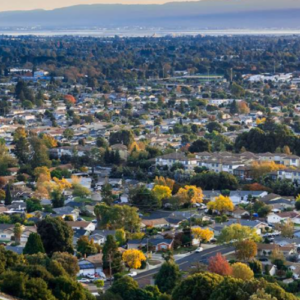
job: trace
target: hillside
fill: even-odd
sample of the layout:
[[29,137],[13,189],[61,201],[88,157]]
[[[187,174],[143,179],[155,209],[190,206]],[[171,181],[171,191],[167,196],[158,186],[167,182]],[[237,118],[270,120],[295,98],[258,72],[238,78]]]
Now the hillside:
[[279,0],[264,0],[260,1],[256,0],[246,0],[242,1],[236,0],[203,0],[205,1],[191,2],[168,3],[163,5],[122,5],[118,4],[108,5],[81,5],[47,11],[43,10],[5,12],[0,13],[0,27],[6,26],[10,27],[21,26],[40,26],[44,28],[68,28],[101,27],[137,26],[152,27],[177,28],[211,29],[244,28],[250,29],[269,28],[291,28],[296,29],[300,28],[298,20],[300,13],[300,1],[292,0],[283,1]]

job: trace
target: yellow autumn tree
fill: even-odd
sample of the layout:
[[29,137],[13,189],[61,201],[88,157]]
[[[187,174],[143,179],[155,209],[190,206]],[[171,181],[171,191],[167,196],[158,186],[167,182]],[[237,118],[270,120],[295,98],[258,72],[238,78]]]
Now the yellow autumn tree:
[[273,161],[266,161],[260,162],[256,161],[252,163],[251,170],[252,177],[255,179],[257,179],[264,175],[265,175],[271,172],[275,172],[279,170],[283,170],[287,168],[283,165],[277,164]]
[[192,232],[193,236],[201,242],[202,241],[209,241],[214,235],[213,231],[207,228],[205,229],[198,227],[194,227],[196,228],[192,228]]
[[167,187],[169,187],[172,192],[173,190],[173,189],[175,182],[173,179],[162,177],[164,176],[156,176],[154,181],[155,185],[169,186]]
[[123,262],[128,266],[129,270],[133,268],[134,269],[138,269],[142,266],[142,262],[147,260],[144,254],[144,253],[136,249],[128,249],[123,253],[122,258]]
[[234,209],[234,205],[229,197],[221,195],[218,197],[216,197],[214,201],[210,201],[207,205],[208,208],[214,210],[216,210],[222,214],[227,211],[233,211]]
[[171,189],[167,186],[159,185],[155,185],[152,191],[158,200],[161,201],[162,199],[166,199],[171,197],[172,195]]
[[42,139],[47,148],[53,148],[57,147],[58,144],[55,138],[54,139],[51,135],[47,134],[43,134]]
[[239,262],[232,264],[232,275],[234,278],[241,279],[245,281],[250,280],[254,278],[254,274],[253,272],[248,265]]
[[186,203],[194,204],[197,203],[201,203],[203,199],[203,196],[202,189],[195,186],[191,186],[187,185],[183,188],[180,188],[176,196],[179,197],[180,200],[181,198],[181,202]]
[[13,137],[15,142],[19,140],[21,138],[26,138],[27,136],[27,134],[25,128],[21,127],[18,127],[15,131]]
[[67,180],[65,178],[59,179],[55,177],[54,176],[53,180],[59,187],[61,190],[70,189],[72,188],[72,184]]
[[266,118],[258,118],[257,117],[256,122],[257,125],[264,124],[266,120]]
[[43,166],[44,167],[39,167],[35,168],[33,173],[37,180],[44,181],[49,181],[51,180],[51,176],[50,171],[47,167]]
[[134,143],[133,141],[129,147],[129,151],[130,153],[134,151],[139,152],[143,149],[140,148],[140,146],[135,140]]

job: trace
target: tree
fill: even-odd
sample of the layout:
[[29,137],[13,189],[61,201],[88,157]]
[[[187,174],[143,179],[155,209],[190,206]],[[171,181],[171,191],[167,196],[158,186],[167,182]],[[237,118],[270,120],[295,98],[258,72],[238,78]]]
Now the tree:
[[117,229],[115,235],[116,240],[119,246],[123,246],[126,242],[126,231],[125,233],[124,229],[120,228],[122,229]]
[[91,192],[89,189],[78,183],[74,184],[73,182],[73,193],[72,193],[74,197],[75,197],[83,198],[88,196],[92,193]]
[[157,285],[160,291],[164,293],[171,294],[172,290],[179,284],[181,277],[181,273],[179,268],[177,264],[172,260],[171,260],[167,262],[164,262],[162,266],[160,267],[159,271],[155,276],[155,285]]
[[254,274],[250,267],[245,264],[239,262],[232,264],[232,275],[234,278],[241,279],[245,281],[247,280],[251,280],[254,276]]
[[192,153],[199,152],[203,152],[207,151],[210,152],[211,150],[211,146],[209,141],[203,138],[202,138],[193,142],[191,146],[189,147],[189,151]]
[[230,198],[226,196],[220,195],[220,196],[215,198],[215,201],[210,201],[207,205],[208,208],[214,210],[216,210],[222,214],[224,214],[224,212],[231,211],[235,210],[234,209],[234,206]]
[[240,224],[232,224],[232,225],[224,227],[221,232],[217,239],[219,243],[223,244],[224,243],[228,243],[234,241],[237,243],[241,241],[246,239],[248,240],[252,240],[256,242],[260,242],[261,238],[257,233],[255,228],[251,228],[247,226],[243,226]]
[[160,177],[156,176],[154,180],[155,185],[165,186],[169,187],[171,191],[173,191],[174,183],[175,185],[175,180],[161,176]]
[[52,255],[55,252],[64,252],[73,253],[73,232],[72,228],[68,226],[66,222],[59,218],[47,217],[41,221],[37,223],[37,232],[41,237],[45,250],[48,255]]
[[126,265],[127,265],[129,270],[133,268],[134,269],[138,269],[142,266],[142,262],[147,260],[144,254],[140,251],[136,249],[129,249],[125,251],[122,256],[122,259]]
[[76,100],[74,96],[69,94],[67,95],[65,95],[64,98],[65,99],[67,103],[72,104],[76,104]]
[[217,286],[211,295],[210,300],[226,300],[231,299],[233,300],[248,299],[251,292],[249,294],[243,290],[245,290],[245,287],[243,286],[243,282],[241,279],[237,279],[230,276],[226,276],[222,282]]
[[221,253],[217,253],[214,257],[213,255],[209,260],[209,264],[208,269],[210,272],[218,274],[222,276],[227,276],[231,275],[232,271],[232,269],[230,265],[226,259]]
[[54,261],[56,261],[60,263],[69,276],[73,277],[74,278],[78,273],[80,269],[78,265],[78,261],[76,257],[73,255],[69,253],[65,252],[54,252],[51,258]]
[[238,98],[243,97],[245,94],[245,90],[241,86],[234,82],[233,82],[231,86],[231,91],[232,95]]
[[257,255],[257,245],[254,241],[250,240],[244,240],[237,243],[236,248],[236,255],[237,259],[244,261],[247,261],[253,258]]
[[31,198],[27,200],[26,201],[26,209],[28,213],[29,213],[37,211],[42,211],[43,207],[42,208],[41,201],[39,199]]
[[211,134],[214,130],[215,131],[220,133],[224,131],[224,130],[223,126],[219,123],[214,121],[215,122],[211,122],[206,125],[206,127]]
[[274,263],[279,260],[283,262],[285,261],[285,257],[283,252],[280,250],[279,246],[276,246],[274,250],[272,252],[270,258],[271,258],[271,262]]
[[74,136],[74,130],[72,128],[68,128],[64,130],[63,135],[67,140],[71,140]]
[[283,153],[289,155],[291,155],[292,154],[289,146],[285,145],[282,150]]
[[133,131],[126,130],[122,130],[117,132],[113,132],[110,134],[109,141],[110,145],[118,144],[122,144],[127,146],[127,147],[131,145],[131,144],[134,140],[134,136],[132,132]]
[[[128,276],[124,276],[119,279],[114,281],[112,287],[107,291],[110,295],[109,300],[152,300],[153,298],[153,294],[145,290],[139,289],[138,283],[132,278]],[[120,296],[120,298],[114,298],[112,297],[117,297],[115,296]]]
[[14,142],[16,142],[21,138],[26,138],[27,136],[27,134],[25,128],[21,127],[18,127],[15,131],[13,136]]
[[43,140],[47,148],[51,149],[57,147],[58,144],[55,138],[48,134],[43,134],[42,136],[42,140]]
[[21,137],[16,141],[15,146],[15,148],[14,152],[20,164],[26,164],[29,162],[30,154],[30,145],[27,139],[23,137]]
[[109,184],[107,183],[103,185],[101,189],[101,193],[102,201],[108,205],[112,205],[114,198],[113,199],[112,186]]
[[190,204],[201,203],[203,199],[203,196],[202,189],[195,186],[190,185],[186,185],[184,188],[180,188],[176,196],[181,199],[181,202]]
[[192,233],[194,237],[195,238],[199,240],[201,244],[201,241],[206,241],[206,242],[210,240],[214,235],[213,230],[212,232],[209,228],[203,229],[199,227],[196,227],[192,228]]
[[28,254],[30,255],[40,253],[45,253],[45,251],[40,235],[36,233],[31,233],[28,238],[27,242],[24,249],[23,250],[23,254]]
[[34,169],[37,167],[51,167],[51,162],[49,158],[48,148],[47,148],[42,140],[36,137],[32,137],[31,139],[30,137],[30,144],[32,149],[32,153],[30,161],[32,168]]
[[149,190],[147,187],[143,186],[137,188],[130,191],[130,200],[133,205],[138,208],[145,211],[150,211],[155,210],[161,207],[161,201],[158,200],[153,191]]
[[64,194],[59,190],[61,189],[54,189],[51,193],[51,199],[53,208],[59,208],[64,206],[65,199]]
[[16,223],[14,227],[14,235],[15,243],[19,245],[21,241],[21,236],[23,231],[23,227],[20,223]]
[[211,295],[218,285],[223,281],[223,277],[217,274],[215,274],[205,272],[203,273],[196,274],[188,277],[186,279],[182,280],[180,284],[176,286],[172,294],[172,300],[179,300],[202,299],[210,299]]
[[253,260],[249,262],[249,266],[252,270],[254,273],[255,274],[262,274],[263,270],[263,267],[261,262],[255,259],[253,259]]
[[249,300],[277,300],[277,298],[273,297],[267,293],[266,294],[264,289],[258,289],[256,293],[252,295],[251,296]]
[[110,265],[109,262],[111,262],[112,273],[118,272],[123,269],[121,255],[118,251],[118,245],[116,241],[112,235],[108,235],[106,240],[104,244],[102,252],[103,252],[103,267],[104,269],[108,269]]
[[278,224],[277,228],[280,232],[281,230],[281,235],[284,237],[293,238],[294,234],[294,223],[290,220],[289,220],[282,224]]
[[77,241],[77,251],[84,255],[88,256],[92,254],[96,254],[98,251],[98,250],[93,240],[88,240],[90,239],[86,236],[81,236]]
[[164,199],[167,199],[171,197],[172,196],[172,192],[170,188],[167,186],[159,185],[155,185],[152,191],[153,191],[155,197],[160,201]]
[[11,205],[12,201],[12,199],[10,190],[10,186],[9,183],[6,187],[5,194],[5,203],[6,207],[7,205]]

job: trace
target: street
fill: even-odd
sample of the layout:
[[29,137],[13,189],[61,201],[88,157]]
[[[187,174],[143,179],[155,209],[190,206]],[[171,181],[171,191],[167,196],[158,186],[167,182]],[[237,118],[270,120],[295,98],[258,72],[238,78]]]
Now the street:
[[[234,251],[234,247],[230,247],[222,245],[221,246],[217,246],[213,248],[207,249],[199,253],[193,253],[183,258],[176,260],[176,262],[179,266],[181,271],[188,271],[193,264],[198,263],[201,259],[201,262],[207,264],[210,257],[214,256],[218,253],[225,254],[227,254],[233,251]],[[158,268],[143,272],[134,277],[134,279],[138,282],[140,287],[143,287],[150,284],[153,277],[159,270],[159,268]],[[110,282],[106,282],[105,285],[105,289],[109,288],[110,284]]]

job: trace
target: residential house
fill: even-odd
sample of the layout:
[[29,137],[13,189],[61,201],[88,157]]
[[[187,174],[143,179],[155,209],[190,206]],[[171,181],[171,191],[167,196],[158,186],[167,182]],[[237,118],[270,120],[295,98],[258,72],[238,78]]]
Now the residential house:
[[258,256],[270,256],[275,249],[278,249],[283,252],[284,256],[286,257],[296,252],[295,246],[293,245],[288,245],[280,247],[279,245],[273,244],[259,244],[261,243],[257,244],[257,250]]
[[77,275],[85,276],[86,275],[102,274],[103,272],[103,254],[101,253],[98,254],[90,256],[85,259],[80,260],[78,263],[80,270],[78,274]]

